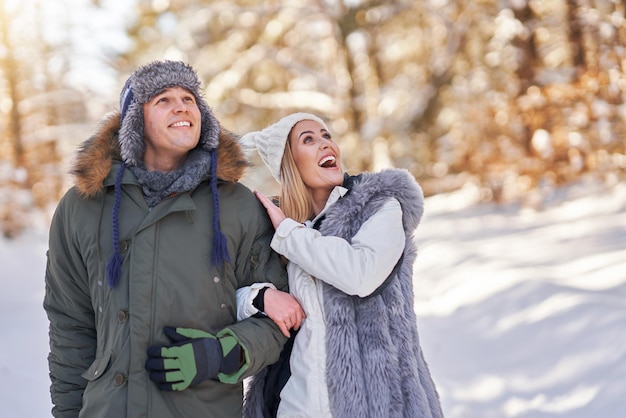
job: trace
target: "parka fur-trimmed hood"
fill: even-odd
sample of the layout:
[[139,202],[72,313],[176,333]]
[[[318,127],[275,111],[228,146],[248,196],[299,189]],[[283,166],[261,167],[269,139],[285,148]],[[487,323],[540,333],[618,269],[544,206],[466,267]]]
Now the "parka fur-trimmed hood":
[[[109,174],[114,160],[121,160],[120,146],[118,141],[120,126],[120,112],[115,112],[105,117],[100,123],[94,134],[80,145],[70,173],[75,177],[75,185],[80,194],[86,197],[93,197],[103,189],[103,182]],[[217,146],[217,175],[218,179],[229,182],[236,182],[243,176],[248,165],[249,165],[239,144],[237,136],[220,126],[219,137],[219,142]]]

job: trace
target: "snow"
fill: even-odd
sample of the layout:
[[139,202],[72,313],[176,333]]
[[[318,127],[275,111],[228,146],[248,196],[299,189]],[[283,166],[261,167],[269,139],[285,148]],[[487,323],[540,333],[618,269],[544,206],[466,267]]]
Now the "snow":
[[425,215],[417,233],[420,250],[415,271],[415,292],[421,342],[440,393],[446,418],[531,417],[626,418],[626,184],[610,188],[594,183],[583,184],[557,191],[543,210],[538,211],[483,205],[466,206],[453,195],[437,196],[427,200]]
[[[611,187],[592,182],[582,182],[543,197],[544,206],[536,210],[488,204],[474,204],[467,190],[427,199],[425,215],[416,235],[420,250],[415,269],[416,308],[422,346],[439,390],[446,418],[562,417],[575,418],[626,418],[626,184],[617,184]],[[34,227],[15,240],[0,239],[0,262],[2,266],[0,285],[0,328],[4,336],[0,345],[0,418],[50,417],[49,383],[46,358],[48,353],[47,320],[42,307],[47,236],[47,227]]]
[[13,240],[0,239],[0,331],[3,335],[0,346],[0,418],[22,418],[49,417],[51,406],[47,365],[48,341],[48,329],[47,318],[42,306],[45,287],[44,280],[47,244],[47,232],[42,228],[38,230],[33,230]]

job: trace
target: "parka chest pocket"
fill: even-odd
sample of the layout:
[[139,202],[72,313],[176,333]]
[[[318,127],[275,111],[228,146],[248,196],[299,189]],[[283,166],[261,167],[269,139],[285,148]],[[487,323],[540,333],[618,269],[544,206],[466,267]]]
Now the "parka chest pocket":
[[111,350],[107,350],[101,357],[97,357],[92,363],[90,367],[84,372],[80,375],[89,382],[93,382],[102,376],[108,368],[112,353]]

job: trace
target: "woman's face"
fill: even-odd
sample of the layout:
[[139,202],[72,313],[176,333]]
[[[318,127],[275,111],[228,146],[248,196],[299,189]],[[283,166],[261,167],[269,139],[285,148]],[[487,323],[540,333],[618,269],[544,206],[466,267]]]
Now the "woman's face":
[[343,173],[341,168],[340,151],[338,145],[333,141],[329,132],[317,122],[310,120],[302,120],[292,127],[289,139],[294,161],[304,183],[311,192],[323,191],[330,192],[334,187],[343,184]]

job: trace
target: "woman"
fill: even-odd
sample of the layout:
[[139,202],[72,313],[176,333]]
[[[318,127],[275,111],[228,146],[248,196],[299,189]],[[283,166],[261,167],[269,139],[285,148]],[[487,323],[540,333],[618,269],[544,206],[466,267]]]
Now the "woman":
[[[254,193],[265,207],[276,230],[270,246],[288,260],[289,291],[300,302],[306,314],[296,335],[290,359],[291,375],[281,392],[277,416],[285,417],[441,417],[442,413],[437,392],[420,347],[413,305],[412,268],[417,252],[412,236],[423,214],[423,193],[408,171],[395,169],[349,177],[341,168],[341,153],[323,120],[313,114],[295,113],[285,117],[261,131],[245,135],[241,141],[245,148],[256,148],[280,186],[278,206],[260,192]],[[249,387],[244,406],[244,416],[263,417],[266,370],[255,376]],[[289,328],[296,319],[287,317],[285,326]]]

